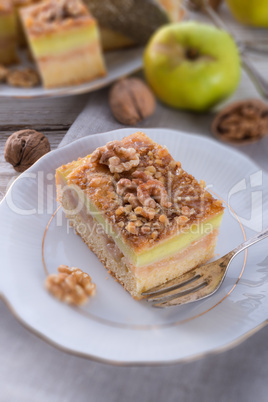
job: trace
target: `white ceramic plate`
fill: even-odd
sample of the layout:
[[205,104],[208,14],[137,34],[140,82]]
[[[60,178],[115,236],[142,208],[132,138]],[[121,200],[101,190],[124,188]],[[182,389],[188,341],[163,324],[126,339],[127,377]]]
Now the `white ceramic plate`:
[[[89,153],[97,147],[113,139],[119,139],[134,132],[136,129],[124,129],[84,138],[46,155],[17,179],[0,205],[0,257],[0,286],[2,296],[19,320],[36,333],[64,350],[102,361],[120,364],[144,364],[171,363],[200,356],[210,352],[219,351],[237,343],[266,323],[268,312],[268,273],[267,240],[263,241],[250,248],[248,252],[236,257],[220,290],[210,298],[189,305],[167,309],[157,309],[144,302],[135,301],[108,273],[96,257],[70,228],[60,209],[47,229],[44,246],[44,257],[49,273],[55,272],[59,264],[80,267],[90,274],[97,285],[97,295],[83,308],[73,308],[58,301],[48,294],[43,285],[46,277],[42,263],[42,239],[50,218],[58,206],[55,197],[54,172],[58,166]],[[211,190],[228,203],[237,216],[226,206],[216,253],[222,255],[230,250],[254,233],[252,229],[259,230],[268,225],[268,177],[262,173],[256,165],[239,153],[201,136],[163,129],[147,129],[146,133],[157,142],[166,145],[176,159],[181,161],[184,168],[199,179],[205,179]]]
[[[109,85],[116,80],[122,77],[138,71],[142,66],[142,58],[143,48],[135,48],[127,49],[105,53],[105,57],[107,69],[107,74],[105,77],[94,80],[90,82],[74,86],[63,87],[52,89],[44,89],[41,85],[33,88],[23,88],[13,87],[8,85],[0,84],[0,97],[15,98],[39,98],[58,97],[85,93],[94,91]],[[24,60],[22,64],[29,67],[32,64]]]

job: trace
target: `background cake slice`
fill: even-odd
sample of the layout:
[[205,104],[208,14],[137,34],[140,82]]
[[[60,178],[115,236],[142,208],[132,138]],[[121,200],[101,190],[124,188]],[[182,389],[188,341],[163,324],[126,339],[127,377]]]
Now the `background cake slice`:
[[36,5],[21,9],[21,15],[24,27],[31,50],[33,56],[38,66],[43,83],[46,88],[50,88],[84,83],[105,75],[106,71],[101,49],[98,28],[96,21],[90,14],[84,4],[79,0],[47,0]]
[[17,34],[18,44],[22,47],[26,46],[27,42],[22,25],[20,19],[19,15],[21,7],[31,6],[29,5],[35,4],[42,1],[43,0],[12,0],[14,5],[17,23]]
[[58,199],[64,208],[66,215],[77,232],[105,266],[135,298],[140,298],[142,292],[176,277],[205,262],[213,256],[223,212],[222,204],[208,193],[203,182],[199,183],[195,178],[182,169],[180,163],[173,159],[166,148],[155,143],[143,133],[136,133],[119,141],[114,141],[98,149],[89,156],[57,169],[56,176]]
[[182,0],[93,0],[84,0],[90,11],[98,21],[100,28],[103,50],[112,50],[135,45],[145,45],[153,32],[161,26],[170,22],[178,22],[183,18],[184,12],[182,6]]
[[14,8],[11,0],[1,0],[0,3],[0,64],[8,65],[14,63],[18,61],[16,50],[17,33],[16,28],[16,20]]

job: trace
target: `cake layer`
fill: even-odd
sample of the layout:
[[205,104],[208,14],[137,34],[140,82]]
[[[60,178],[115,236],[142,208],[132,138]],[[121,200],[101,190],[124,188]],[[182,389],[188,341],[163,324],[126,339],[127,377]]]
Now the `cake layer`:
[[78,201],[77,193],[71,188],[65,188],[62,192],[58,191],[58,196],[65,211],[66,216],[69,220],[71,225],[89,247],[109,271],[131,294],[134,298],[138,299],[142,298],[141,293],[181,275],[200,264],[204,263],[213,257],[218,233],[218,228],[210,233],[187,245],[187,247],[177,252],[171,257],[163,259],[155,264],[144,266],[139,268],[130,262],[118,247],[114,239],[109,236],[95,218],[87,212],[85,205],[77,209]]
[[179,162],[174,161],[167,149],[155,143],[143,134],[138,132],[119,141],[115,140],[95,150],[91,155],[58,168],[56,174],[58,200],[65,209],[66,216],[70,219],[77,232],[95,253],[103,263],[134,297],[140,298],[142,292],[176,277],[211,258],[213,254],[223,213],[222,203],[214,198],[206,189],[203,181],[199,182],[192,176],[183,170]]
[[[219,228],[222,220],[223,214],[222,212],[219,214],[198,224],[193,224],[187,231],[180,233],[180,232],[167,239],[155,244],[147,250],[137,253],[132,249],[124,241],[98,209],[86,198],[84,194],[78,186],[72,184],[71,188],[71,192],[69,196],[74,198],[74,203],[75,209],[78,204],[78,198],[80,202],[80,208],[85,208],[84,213],[86,216],[93,215],[95,220],[100,224],[101,224],[105,231],[113,240],[120,250],[132,265],[136,267],[143,267],[160,261],[177,254],[180,251],[188,247],[191,243],[195,242],[216,230]],[[65,192],[68,187],[66,179],[66,173],[58,169],[56,175],[56,182]],[[71,171],[69,166],[68,172],[70,175]],[[86,217],[84,223],[86,225]]]
[[64,0],[57,2],[51,0],[47,0],[39,4],[21,9],[21,15],[24,27],[33,57],[37,63],[44,87],[49,88],[80,84],[105,75],[106,71],[101,49],[98,28],[96,22],[89,13],[82,1],[78,0]]
[[[98,52],[91,52],[92,45],[81,48],[78,48],[72,52],[59,55],[40,59],[39,58],[38,63],[44,87],[49,88],[68,85],[77,85],[105,75],[106,73],[103,64],[102,58]],[[63,64],[65,68],[62,68]]]
[[30,36],[31,39],[30,42],[32,50],[36,58],[42,58],[52,56],[59,56],[68,52],[76,51],[77,47],[81,48],[96,44],[98,45],[99,41],[98,31],[96,29],[96,25],[90,22],[78,27],[72,27],[67,30],[66,28],[59,32],[50,34],[45,34],[41,36]]

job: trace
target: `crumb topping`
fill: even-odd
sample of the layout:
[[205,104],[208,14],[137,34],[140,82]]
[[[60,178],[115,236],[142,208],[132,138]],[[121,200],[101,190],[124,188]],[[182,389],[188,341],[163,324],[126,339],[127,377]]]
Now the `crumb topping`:
[[223,211],[222,203],[218,200],[214,199],[210,193],[206,190],[204,181],[198,182],[194,177],[183,170],[180,163],[173,159],[166,148],[155,143],[143,133],[136,133],[119,141],[112,141],[105,146],[99,148],[89,157],[84,159],[68,176],[68,185],[74,184],[80,187],[101,212],[105,215],[108,220],[130,245],[136,249],[151,245],[181,230],[188,229],[191,225]]
[[[25,10],[26,19],[25,20],[26,27],[33,33],[41,33],[45,31],[50,30],[49,31],[57,29],[61,25],[67,25],[74,21],[90,15],[86,7],[81,0],[47,0],[39,4],[35,5]],[[24,15],[24,9],[23,12]]]

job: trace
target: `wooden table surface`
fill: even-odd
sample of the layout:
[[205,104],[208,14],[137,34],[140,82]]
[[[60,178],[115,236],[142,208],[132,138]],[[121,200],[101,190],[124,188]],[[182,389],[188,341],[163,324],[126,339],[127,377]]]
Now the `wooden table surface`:
[[18,175],[10,164],[5,161],[4,156],[4,149],[5,143],[9,135],[16,131],[26,128],[32,128],[45,134],[50,142],[51,149],[55,149],[58,145],[68,129],[83,108],[87,98],[87,95],[76,96],[54,99],[21,100],[0,98],[0,200],[2,199],[7,189],[12,182]]

